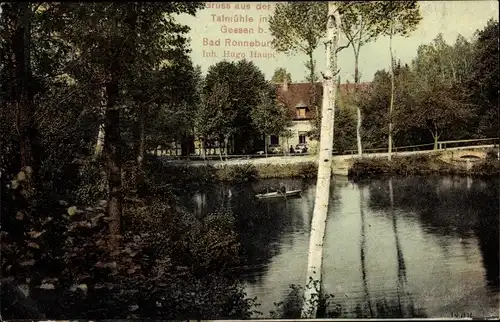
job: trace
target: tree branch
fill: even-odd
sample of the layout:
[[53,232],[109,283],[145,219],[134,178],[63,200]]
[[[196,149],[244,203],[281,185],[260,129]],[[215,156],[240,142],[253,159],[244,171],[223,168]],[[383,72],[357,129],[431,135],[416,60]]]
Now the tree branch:
[[349,41],[346,45],[340,46],[336,49],[335,54],[336,54],[343,50],[344,49],[348,48],[351,45],[352,41]]

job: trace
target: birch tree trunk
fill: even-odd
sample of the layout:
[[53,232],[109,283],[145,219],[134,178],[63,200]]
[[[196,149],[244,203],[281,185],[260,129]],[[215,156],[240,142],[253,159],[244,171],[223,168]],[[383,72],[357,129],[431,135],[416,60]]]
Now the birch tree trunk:
[[333,142],[334,112],[336,93],[336,88],[334,85],[334,78],[337,68],[337,51],[340,26],[340,15],[334,2],[328,2],[327,40],[326,44],[326,72],[323,82],[323,99],[320,144],[318,173],[315,203],[312,219],[310,237],[307,274],[306,285],[304,293],[304,301],[302,311],[302,318],[315,318],[318,307],[321,288],[323,251],[323,245],[329,201],[329,195],[331,176],[331,165]]
[[[99,130],[97,139],[94,152],[94,158],[96,159],[101,156],[104,147],[105,133],[105,129],[106,125],[107,124],[103,123],[99,126]],[[101,109],[100,113],[102,118],[105,118],[107,99],[106,100],[105,88],[103,87],[100,94],[101,98]]]
[[389,39],[389,44],[391,64],[390,68],[391,82],[391,94],[390,98],[389,117],[389,122],[388,145],[388,160],[391,161],[392,157],[392,140],[393,124],[392,120],[393,116],[394,94],[395,89],[394,78],[394,63],[392,45],[392,41],[394,29],[394,25],[393,27],[394,22],[392,22],[390,34]]
[[360,51],[359,45],[356,52],[355,50],[355,72],[354,76],[355,80],[354,95],[356,101],[357,119],[356,133],[357,137],[357,143],[358,155],[362,157],[362,142],[361,135],[362,119],[361,110],[359,105],[358,94],[358,88],[360,80],[359,73],[359,49]]
[[105,124],[101,124],[99,127],[99,130],[96,144],[94,153],[94,157],[99,157],[102,153],[104,144],[105,130]]

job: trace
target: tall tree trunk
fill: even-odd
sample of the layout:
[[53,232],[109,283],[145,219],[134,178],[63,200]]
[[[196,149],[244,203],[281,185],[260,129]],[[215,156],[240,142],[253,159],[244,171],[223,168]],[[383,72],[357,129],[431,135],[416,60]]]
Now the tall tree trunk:
[[207,155],[206,140],[205,138],[202,138],[201,146],[201,150],[203,151],[200,151],[203,157],[203,159],[206,159]]
[[264,145],[265,150],[264,148],[266,159],[268,156],[268,143],[267,145],[268,139],[267,134],[264,134],[264,143],[265,147]]
[[[103,150],[105,137],[105,127],[106,127],[105,123],[101,123],[99,127],[98,135],[95,147],[94,154],[94,159],[96,159],[101,156]],[[100,109],[100,113],[102,118],[105,119],[106,109],[107,103],[106,92],[106,88],[104,87],[100,89],[101,104]]]
[[228,157],[228,150],[227,152],[228,144],[228,139],[229,135],[228,135],[224,137],[224,150],[226,161]]
[[318,307],[318,301],[321,293],[323,250],[323,244],[326,226],[326,222],[329,203],[331,174],[331,165],[333,142],[334,113],[336,94],[336,88],[334,85],[334,79],[337,69],[337,48],[341,22],[337,7],[334,2],[328,2],[327,40],[326,51],[326,75],[322,85],[324,89],[321,128],[319,160],[316,194],[311,226],[307,271],[306,285],[304,293],[304,302],[302,310],[302,318],[315,318]]
[[359,105],[358,94],[358,86],[360,81],[359,70],[359,46],[358,48],[355,52],[355,66],[354,81],[355,79],[354,95],[356,104],[357,114],[357,128],[356,126],[357,143],[358,155],[361,156],[362,154],[362,142],[361,135],[362,119],[361,110]]
[[139,169],[143,169],[143,164],[145,152],[145,107],[141,105],[139,108],[137,136],[136,141],[137,139],[136,145],[137,165]]
[[309,61],[308,65],[309,73],[309,81],[311,86],[310,90],[309,99],[309,108],[314,108],[315,112],[315,127],[319,127],[320,125],[320,110],[318,109],[317,102],[317,93],[315,83],[316,74],[315,63],[313,55],[313,51],[310,51],[308,54]]
[[439,135],[438,136],[437,132],[432,132],[432,134],[434,141],[434,148],[432,149],[436,150],[438,149],[438,145]]
[[36,174],[38,171],[39,162],[38,147],[38,135],[34,119],[34,109],[32,85],[31,50],[31,31],[32,13],[31,4],[27,2],[21,2],[17,3],[12,3],[13,8],[14,26],[14,33],[12,37],[13,56],[15,63],[15,79],[14,100],[17,111],[17,126],[20,136],[20,162],[21,168],[28,166],[32,168]]
[[392,157],[392,148],[393,116],[394,94],[395,89],[394,78],[394,62],[392,46],[393,30],[393,26],[391,26],[391,30],[389,38],[389,44],[391,64],[390,68],[391,68],[390,72],[391,78],[391,93],[390,97],[389,118],[389,123],[388,144],[388,160],[391,161]]
[[108,215],[110,218],[109,227],[109,231],[111,239],[111,247],[115,249],[119,246],[120,238],[122,231],[122,205],[123,201],[121,173],[122,171],[121,148],[120,125],[120,112],[118,108],[118,98],[119,92],[117,75],[119,68],[117,58],[116,57],[111,65],[110,76],[109,82],[106,84],[107,102],[106,115],[105,122],[106,126],[105,131],[105,144],[104,149],[107,160],[108,178],[109,193],[108,196]]
[[221,145],[222,141],[220,135],[218,141],[218,146],[220,161],[223,161],[222,154],[222,143]]

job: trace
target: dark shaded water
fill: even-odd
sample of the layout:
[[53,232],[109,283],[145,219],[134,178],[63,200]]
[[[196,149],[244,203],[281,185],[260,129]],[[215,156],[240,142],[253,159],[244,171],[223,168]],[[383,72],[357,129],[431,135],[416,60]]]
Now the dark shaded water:
[[[421,177],[375,180],[361,184],[350,183],[344,178],[336,178],[331,190],[331,201],[325,239],[324,268],[324,289],[335,296],[334,302],[341,308],[341,317],[382,317],[386,316],[423,317],[449,317],[453,314],[480,316],[498,316],[499,294],[499,180]],[[272,180],[244,186],[219,186],[193,197],[192,206],[199,216],[222,206],[235,214],[241,239],[244,264],[234,272],[246,282],[248,295],[257,297],[265,318],[275,308],[273,303],[285,300],[291,284],[303,285],[305,281],[310,225],[315,193],[314,183],[297,180]],[[258,201],[254,199],[255,192],[270,184],[276,186],[280,182],[286,183],[288,189],[303,189],[303,198],[284,201]]]

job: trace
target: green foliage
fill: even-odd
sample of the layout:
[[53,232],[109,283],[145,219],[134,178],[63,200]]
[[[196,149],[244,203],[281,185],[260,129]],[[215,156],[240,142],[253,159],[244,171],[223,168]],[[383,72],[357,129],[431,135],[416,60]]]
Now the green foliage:
[[[475,41],[470,42],[459,35],[453,45],[447,44],[441,35],[437,36],[431,44],[421,45],[410,66],[399,63],[395,65],[395,97],[393,118],[395,141],[395,146],[404,146],[430,143],[437,140],[445,140],[493,137],[497,136],[498,127],[497,106],[493,102],[496,98],[497,80],[490,71],[498,67],[489,57],[499,50],[491,39],[497,36],[496,22],[491,21],[482,32],[491,31],[483,47],[478,31]],[[386,145],[389,100],[390,96],[390,75],[384,71],[378,71],[374,77],[370,93],[365,94],[359,99],[364,116],[363,135],[368,147],[382,147]],[[483,50],[487,47],[490,53],[482,56],[481,61],[477,58]],[[482,85],[475,85],[480,81]]]
[[235,131],[235,120],[237,116],[237,111],[231,96],[230,87],[227,82],[223,82],[219,83],[215,83],[212,89],[203,96],[203,103],[198,113],[197,127],[198,134],[207,139],[216,139],[218,140],[223,137],[229,138]]
[[222,269],[232,267],[238,263],[239,248],[238,239],[234,229],[234,217],[230,214],[220,212],[206,215],[201,221],[190,227],[186,231],[185,236],[181,239],[175,252],[177,254],[182,254],[183,262],[185,266],[189,267],[200,277]]
[[287,164],[261,164],[256,166],[259,178],[306,178],[304,179],[315,178],[317,175],[317,164],[314,162],[301,162],[303,163]]
[[217,169],[217,176],[220,181],[227,182],[239,183],[250,182],[255,181],[258,177],[258,172],[255,166],[251,164],[245,164],[241,165],[237,165],[233,166],[229,165],[225,165]]
[[[213,139],[224,140],[233,139],[235,153],[250,152],[257,148],[253,138],[259,137],[259,130],[256,126],[262,127],[261,122],[252,122],[252,116],[258,116],[260,121],[264,120],[269,121],[270,126],[264,126],[271,128],[279,133],[286,127],[287,123],[279,123],[285,121],[279,107],[274,105],[275,95],[274,88],[266,81],[263,73],[250,61],[242,60],[235,63],[224,61],[210,67],[204,81],[203,94],[203,103],[198,110],[196,126],[198,132],[207,139]],[[263,107],[274,107],[264,111]],[[276,120],[276,116],[281,117]]]
[[[470,101],[474,103],[476,107],[475,111],[476,117],[470,126],[477,128],[477,135],[481,137],[500,137],[500,126],[498,116],[498,97],[499,79],[498,81],[499,69],[498,64],[495,59],[499,53],[498,45],[499,31],[498,21],[490,20],[482,31],[477,32],[476,36],[476,40],[473,46],[473,55],[471,64],[468,54],[460,57],[464,65],[470,66],[470,74],[462,76],[465,78],[464,91],[470,95]],[[462,46],[468,50],[468,44],[462,40]]]
[[488,160],[492,161],[498,159],[498,148],[493,148],[488,150],[486,156],[486,160]]
[[356,179],[371,178],[383,175],[393,175],[410,176],[436,174],[459,175],[493,176],[498,175],[500,168],[498,160],[487,160],[474,164],[471,171],[467,171],[466,167],[463,165],[446,162],[439,158],[439,155],[420,155],[418,156],[402,156],[394,157],[392,161],[387,161],[386,159],[374,158],[356,160],[353,165],[349,174],[352,177]]
[[86,162],[79,170],[77,177],[80,179],[73,196],[73,201],[78,204],[83,205],[89,205],[98,200],[106,199],[107,191],[107,182],[104,171],[97,162]]
[[[171,174],[172,181],[187,175],[201,187],[201,176],[212,182],[215,175],[205,168],[194,174],[192,170],[169,169],[146,158],[145,169],[138,168],[135,163],[120,161],[134,159],[142,136],[149,146],[188,135],[193,131],[193,116],[200,102],[201,73],[189,59],[188,27],[176,22],[174,17],[180,13],[194,14],[204,4],[172,2],[163,4],[143,3],[114,4],[82,3],[2,3],[0,47],[1,51],[0,68],[0,142],[2,254],[2,276],[16,278],[16,284],[25,284],[43,314],[58,319],[77,316],[85,319],[178,317],[249,318],[253,304],[246,296],[238,282],[228,276],[220,266],[235,264],[238,248],[230,214],[217,214],[200,221],[176,205],[174,191],[160,174]],[[122,175],[123,182],[114,186],[125,195],[123,226],[124,232],[119,245],[110,243],[106,198],[110,174]],[[92,156],[99,127],[104,122],[107,128],[105,157],[114,154],[110,163]],[[40,160],[38,168],[19,168],[30,153]],[[183,248],[197,261],[194,266],[187,266]],[[3,318],[23,318],[22,314],[8,317],[8,308],[1,307]],[[29,53],[31,57],[22,65],[18,58]],[[200,277],[202,270],[211,270],[210,275]],[[22,126],[16,121],[22,115]]]
[[493,159],[489,158],[479,163],[473,165],[471,172],[478,176],[499,176],[500,174],[500,162],[497,158]]
[[356,112],[352,105],[348,105],[343,103],[336,105],[340,107],[335,109],[335,130],[333,150],[336,152],[343,154],[343,151],[355,149],[356,147]]
[[285,81],[285,77],[288,83],[293,83],[290,72],[289,74],[286,69],[281,67],[282,68],[276,68],[272,77],[271,82],[274,83],[282,83]]
[[[273,48],[279,52],[283,52],[289,55],[300,53],[308,55],[308,59],[305,64],[306,67],[309,72],[307,78],[310,83],[317,81],[316,68],[316,64],[313,58],[313,53],[318,46],[320,41],[326,32],[327,10],[327,2],[297,2],[289,1],[276,4],[275,10],[269,21],[269,29],[273,38],[272,43]],[[314,89],[310,94],[310,99],[309,106],[317,106],[318,102]],[[319,112],[315,120],[319,125]]]
[[[293,284],[289,286],[290,292],[286,295],[285,300],[274,304],[276,309],[270,312],[272,319],[300,319],[301,317],[304,300],[304,288],[298,285]],[[342,311],[342,307],[334,301],[334,294],[321,294],[319,298],[311,300],[318,303],[318,309],[316,318],[336,318],[340,317]]]
[[[289,111],[286,107],[278,103],[276,99],[275,90],[270,83],[268,87],[259,93],[260,102],[252,109],[250,113],[253,124],[259,133],[267,137],[269,135],[282,135],[292,123]],[[267,145],[266,147],[266,153],[267,151]]]
[[304,178],[307,179],[316,178],[318,171],[318,167],[317,163],[313,162],[308,162],[310,163],[303,163],[299,164],[298,169],[298,177]]
[[417,1],[399,1],[393,2],[377,1],[372,3],[371,12],[372,19],[376,20],[376,28],[373,29],[372,33],[386,35],[386,36],[393,35],[400,35],[407,38],[413,30],[414,32],[422,18],[420,11],[419,5]]
[[303,53],[311,55],[317,47],[321,38],[323,37],[326,31],[327,9],[327,2],[289,2],[277,3],[273,15],[269,21],[269,29],[273,38],[272,45],[279,52],[284,52],[288,54]]
[[[76,215],[70,218],[66,215],[57,214],[37,231],[30,233],[30,239],[25,248],[18,250],[9,243],[13,236],[8,233],[2,237],[2,261],[4,274],[16,268],[16,278],[23,282],[27,277],[30,292],[39,298],[38,304],[47,316],[60,319],[69,314],[88,319],[153,317],[186,318],[199,317],[228,318],[250,317],[253,300],[246,299],[241,286],[214,270],[227,256],[234,253],[235,245],[224,233],[231,233],[232,219],[225,215],[208,216],[203,222],[202,230],[198,230],[200,223],[194,218],[166,209],[161,209],[153,204],[142,209],[136,208],[127,211],[131,220],[142,213],[139,223],[145,218],[144,214],[148,213],[149,217],[161,219],[153,222],[159,227],[128,226],[121,248],[109,254],[106,232],[107,219],[99,207],[86,211],[78,211]],[[182,266],[189,257],[174,251],[197,237],[197,242],[188,244],[189,251],[212,262],[197,261],[196,265],[211,263],[212,272],[198,278],[197,266]],[[211,258],[202,256],[209,245]],[[59,224],[67,228],[62,231],[55,229]],[[223,235],[224,243],[217,242]],[[44,266],[54,270],[45,271]],[[35,276],[31,272],[39,272]]]
[[[391,39],[393,35],[408,35],[410,31],[414,30],[421,19],[418,4],[414,1],[401,1],[390,4],[381,1],[369,2],[357,2],[353,1],[343,3],[340,8],[342,15],[342,29],[352,48],[355,56],[354,82],[358,84],[360,80],[360,73],[358,65],[361,47],[367,43],[376,39],[381,35],[390,35]],[[358,111],[358,124],[361,124],[361,107],[357,105]],[[358,146],[361,146],[361,133],[357,134],[357,138]],[[354,97],[357,102],[361,101],[358,97]]]

